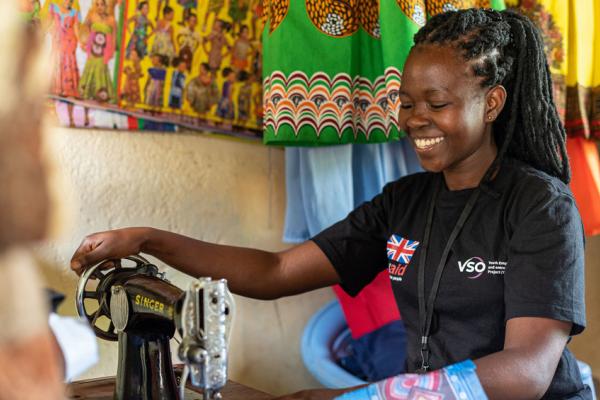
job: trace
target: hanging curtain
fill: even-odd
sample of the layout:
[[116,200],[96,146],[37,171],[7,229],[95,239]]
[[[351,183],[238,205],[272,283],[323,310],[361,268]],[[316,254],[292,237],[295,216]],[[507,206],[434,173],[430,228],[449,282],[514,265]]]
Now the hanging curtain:
[[515,8],[533,20],[544,33],[545,48],[554,83],[555,101],[565,125],[568,136],[600,140],[600,59],[600,2],[596,0],[507,0],[507,6]]
[[472,7],[503,7],[503,0],[457,0],[451,1],[405,0],[265,0],[266,27],[263,34],[264,108],[264,143],[296,146],[387,142],[404,136],[397,128],[398,96],[402,68],[411,46],[414,33],[425,23],[427,17],[452,9]]
[[583,221],[585,234],[589,236],[600,234],[600,159],[597,146],[594,142],[581,138],[567,138],[567,151],[572,171],[572,175],[570,186],[574,196]]

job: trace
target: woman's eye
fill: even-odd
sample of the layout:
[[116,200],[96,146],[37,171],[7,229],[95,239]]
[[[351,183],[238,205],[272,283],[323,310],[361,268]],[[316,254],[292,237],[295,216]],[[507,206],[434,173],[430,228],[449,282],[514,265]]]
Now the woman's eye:
[[408,109],[412,108],[412,104],[406,103],[401,103],[400,108],[403,109]]
[[441,109],[447,106],[449,104],[447,103],[437,103],[433,104],[430,104],[430,107],[433,109]]

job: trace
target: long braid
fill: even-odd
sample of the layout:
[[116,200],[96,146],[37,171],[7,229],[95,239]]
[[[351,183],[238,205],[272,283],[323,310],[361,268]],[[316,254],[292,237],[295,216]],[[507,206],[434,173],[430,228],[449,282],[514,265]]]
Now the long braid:
[[475,75],[483,78],[481,86],[490,87],[500,84],[506,88],[508,95],[504,109],[494,124],[494,137],[499,149],[496,163],[500,162],[507,154],[568,183],[570,179],[570,173],[565,145],[566,135],[553,100],[551,76],[545,55],[542,38],[538,30],[528,18],[511,11],[498,11],[487,9],[468,9],[448,12],[434,16],[415,36],[415,45],[428,44],[451,44],[460,49],[465,60],[472,61]]

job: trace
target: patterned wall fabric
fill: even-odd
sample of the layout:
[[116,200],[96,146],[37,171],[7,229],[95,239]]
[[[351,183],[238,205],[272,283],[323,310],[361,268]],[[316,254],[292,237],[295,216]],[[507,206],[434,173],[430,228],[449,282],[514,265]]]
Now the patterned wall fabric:
[[52,73],[51,94],[57,98],[68,102],[67,117],[70,125],[75,125],[78,120],[74,105],[84,106],[83,126],[92,126],[89,108],[98,108],[126,113],[142,119],[226,132],[247,132],[252,135],[258,135],[262,126],[262,93],[261,89],[262,63],[260,33],[263,24],[260,0],[42,0],[23,0],[21,5],[24,16],[46,34],[55,60]]
[[600,140],[600,67],[600,3],[596,0],[508,0],[507,5],[518,10],[534,21],[543,32],[547,56],[553,77],[555,100],[569,136]]
[[332,144],[382,142],[398,139],[402,134],[397,127],[397,112],[400,105],[398,97],[402,68],[411,46],[414,33],[425,23],[427,17],[451,9],[474,7],[503,8],[502,0],[456,0],[452,1],[408,0],[269,0],[264,3],[267,23],[263,36],[264,58],[264,142],[268,144],[297,145],[327,145]]

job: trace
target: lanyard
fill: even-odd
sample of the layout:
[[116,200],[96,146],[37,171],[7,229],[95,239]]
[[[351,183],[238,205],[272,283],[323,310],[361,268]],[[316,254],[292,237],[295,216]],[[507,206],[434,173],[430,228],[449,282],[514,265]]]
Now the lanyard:
[[427,303],[425,303],[425,267],[433,220],[435,206],[442,182],[443,177],[440,176],[430,203],[428,211],[423,244],[423,251],[419,261],[418,272],[418,290],[419,322],[421,337],[421,368],[417,371],[420,373],[428,372],[430,368],[429,363],[430,350],[429,345],[430,332],[433,314],[433,309],[443,271],[446,264],[451,247],[459,234],[474,206],[480,194],[480,188],[478,187],[472,192],[459,218],[452,231],[444,249],[439,263],[435,273],[434,279]]

